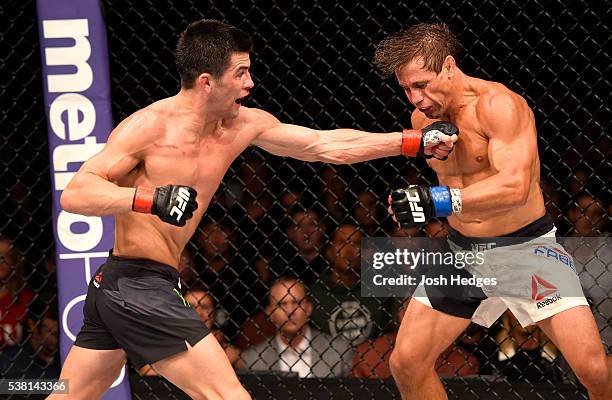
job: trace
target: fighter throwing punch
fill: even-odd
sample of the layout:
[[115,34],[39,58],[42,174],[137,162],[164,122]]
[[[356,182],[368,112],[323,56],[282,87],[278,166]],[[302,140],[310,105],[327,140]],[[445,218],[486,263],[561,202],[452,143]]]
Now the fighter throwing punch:
[[176,54],[176,62],[181,80],[181,90],[177,95],[159,101],[129,116],[112,132],[104,149],[85,163],[64,191],[61,200],[62,207],[69,212],[95,216],[112,215],[116,217],[115,247],[106,262],[94,275],[89,287],[84,308],[84,324],[63,366],[61,377],[70,381],[70,393],[57,398],[91,399],[100,397],[113,382],[128,356],[137,368],[150,363],[156,371],[195,399],[249,399],[249,395],[240,384],[222,348],[181,294],[177,268],[182,250],[194,232],[230,164],[248,145],[257,145],[275,155],[292,157],[302,160],[335,163],[351,163],[400,154],[415,156],[419,153],[440,158],[447,156],[457,138],[443,133],[449,125],[385,134],[368,133],[347,129],[321,131],[282,123],[265,111],[240,106],[254,85],[249,72],[251,37],[235,27],[213,20],[202,20],[189,25],[179,38]]
[[[456,251],[487,247],[483,270],[466,268],[470,274],[497,278],[497,287],[483,287],[482,296],[445,296],[431,288],[419,288],[404,317],[390,361],[392,372],[404,399],[447,399],[445,392],[434,370],[435,360],[473,320],[490,326],[508,307],[524,327],[536,323],[562,352],[569,364],[588,391],[591,399],[608,399],[612,397],[611,376],[611,357],[606,357],[598,331],[575,272],[562,263],[534,254],[532,238],[549,238],[547,244],[554,243],[555,228],[545,210],[539,179],[540,164],[538,154],[534,115],[524,99],[501,84],[467,76],[456,66],[456,54],[459,44],[445,24],[417,24],[384,40],[377,46],[375,61],[384,73],[394,74],[409,100],[416,108],[412,114],[412,124],[415,130],[440,120],[456,125],[461,133],[455,149],[446,161],[432,160],[428,162],[437,174],[441,186],[429,187],[412,185],[405,189],[393,191],[390,197],[390,211],[399,223],[410,226],[419,225],[432,217],[447,217],[450,225],[449,244]],[[512,236],[514,245],[501,247],[493,240],[483,243],[478,238]],[[575,295],[553,294],[556,282],[570,288]],[[547,290],[540,290],[538,284],[547,281]]]

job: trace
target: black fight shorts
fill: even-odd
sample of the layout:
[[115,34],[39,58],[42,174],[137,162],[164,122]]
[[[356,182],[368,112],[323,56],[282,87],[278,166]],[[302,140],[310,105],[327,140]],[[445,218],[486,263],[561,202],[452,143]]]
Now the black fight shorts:
[[180,290],[179,274],[175,268],[150,260],[121,258],[111,254],[104,265],[100,267],[90,282],[84,307],[84,324],[74,343],[77,346],[90,349],[105,350],[123,348],[136,368],[154,363],[168,357],[187,350],[186,342],[193,346],[207,335],[209,331],[190,304],[183,299]]

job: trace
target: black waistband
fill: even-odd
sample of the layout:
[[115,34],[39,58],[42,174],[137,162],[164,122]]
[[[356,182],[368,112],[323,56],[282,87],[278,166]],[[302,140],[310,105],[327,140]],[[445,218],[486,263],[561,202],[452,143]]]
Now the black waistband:
[[169,265],[156,261],[148,259],[123,257],[114,255],[111,248],[106,264],[116,266],[123,268],[128,267],[134,267],[141,271],[150,271],[156,273],[161,273],[178,280],[180,275],[177,269]]
[[496,247],[506,246],[520,244],[550,232],[554,227],[551,216],[547,212],[544,216],[513,232],[505,235],[485,238],[464,236],[458,231],[450,227],[449,230],[448,240],[465,250],[484,250]]

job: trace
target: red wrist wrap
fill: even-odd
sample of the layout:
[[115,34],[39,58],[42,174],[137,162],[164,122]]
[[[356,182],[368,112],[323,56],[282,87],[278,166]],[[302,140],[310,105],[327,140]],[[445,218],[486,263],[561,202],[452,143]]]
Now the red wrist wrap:
[[142,186],[138,186],[136,189],[133,201],[132,207],[133,211],[143,213],[151,213],[151,209],[152,209],[155,191],[155,187]]
[[416,157],[421,145],[422,132],[419,130],[412,130],[404,129],[402,133],[402,142],[401,151],[402,155],[413,157]]

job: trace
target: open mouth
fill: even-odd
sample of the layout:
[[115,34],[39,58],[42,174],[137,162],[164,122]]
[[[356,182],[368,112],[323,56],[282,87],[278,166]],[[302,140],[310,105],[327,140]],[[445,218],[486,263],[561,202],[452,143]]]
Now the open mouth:
[[239,105],[241,105],[242,101],[248,97],[248,94],[244,96],[235,100],[235,103]]

